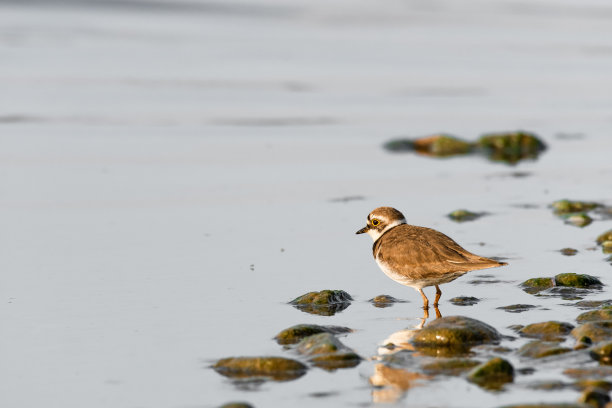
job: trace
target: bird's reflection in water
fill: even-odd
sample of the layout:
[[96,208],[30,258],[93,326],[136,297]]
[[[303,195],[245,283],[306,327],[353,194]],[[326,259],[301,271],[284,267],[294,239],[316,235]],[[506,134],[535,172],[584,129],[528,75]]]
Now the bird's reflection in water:
[[[391,367],[383,363],[379,363],[374,366],[374,373],[369,380],[371,385],[376,387],[372,392],[372,398],[374,403],[391,403],[399,401],[405,394],[410,389],[416,386],[423,385],[424,381],[430,379],[431,377],[416,371],[410,371],[406,369]],[[414,347],[411,343],[411,340],[417,332],[423,328],[429,316],[428,309],[424,309],[424,313],[418,324],[413,328],[406,328],[393,333],[381,342],[382,345],[378,348],[378,355],[374,358],[379,359],[386,357],[403,350],[410,351],[415,351]],[[440,318],[441,314],[437,306],[435,308],[436,318]]]

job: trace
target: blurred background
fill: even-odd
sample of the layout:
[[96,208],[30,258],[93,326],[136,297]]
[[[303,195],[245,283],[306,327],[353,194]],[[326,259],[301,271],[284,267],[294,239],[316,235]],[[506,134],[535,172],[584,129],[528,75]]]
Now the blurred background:
[[[249,1],[163,0],[0,0],[0,240],[1,278],[0,401],[4,406],[175,407],[215,406],[232,399],[246,399],[262,406],[289,405],[331,388],[329,373],[312,372],[295,383],[265,385],[256,392],[241,391],[207,368],[213,360],[231,355],[283,353],[269,338],[284,327],[303,322],[342,324],[362,330],[347,341],[364,356],[375,353],[377,342],[421,313],[417,307],[376,311],[364,301],[383,292],[418,303],[418,294],[387,279],[371,260],[371,241],[353,235],[373,208],[387,204],[402,210],[410,223],[438,228],[478,254],[508,258],[512,266],[499,272],[510,289],[504,296],[459,280],[443,290],[447,298],[464,293],[491,299],[474,317],[510,323],[521,319],[493,309],[530,295],[511,292],[520,279],[561,270],[610,268],[597,252],[561,264],[556,250],[569,245],[584,251],[610,222],[605,220],[581,230],[562,224],[546,206],[561,197],[609,202],[612,185],[612,3],[602,0],[472,0],[459,2],[448,0],[253,0]],[[472,142],[486,132],[521,130],[535,132],[549,147],[539,158],[510,165],[475,156],[440,159],[384,150],[387,141],[448,132]],[[359,302],[335,317],[309,316],[283,304],[308,290],[347,289]],[[371,404],[367,364],[359,371],[335,372],[329,398],[315,399],[322,406]],[[493,214],[471,224],[455,224],[444,215],[462,207]],[[518,392],[495,396],[474,389],[472,407],[520,400]],[[462,406],[451,396],[464,386],[451,383],[437,387],[441,405]],[[536,318],[574,318],[550,304]],[[426,387],[411,396],[414,404],[423,404],[433,391]],[[446,303],[443,314],[467,313]]]

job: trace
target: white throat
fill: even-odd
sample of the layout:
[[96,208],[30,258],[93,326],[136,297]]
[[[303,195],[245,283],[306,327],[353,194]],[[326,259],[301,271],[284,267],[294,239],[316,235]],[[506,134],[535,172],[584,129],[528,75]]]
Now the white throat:
[[406,220],[404,219],[399,219],[401,220],[396,220],[390,223],[381,231],[370,229],[366,233],[375,241],[382,235],[389,230],[394,227],[399,225],[406,224]]

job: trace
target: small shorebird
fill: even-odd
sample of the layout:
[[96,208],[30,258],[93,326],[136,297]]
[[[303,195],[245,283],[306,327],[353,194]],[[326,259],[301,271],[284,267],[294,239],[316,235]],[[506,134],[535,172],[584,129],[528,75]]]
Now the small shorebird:
[[355,234],[367,233],[374,240],[373,249],[374,258],[381,269],[388,277],[401,284],[412,287],[420,292],[424,303],[423,307],[426,311],[429,307],[429,301],[421,288],[429,286],[436,286],[436,294],[434,306],[437,309],[439,299],[442,293],[438,285],[450,282],[470,271],[501,266],[506,263],[483,257],[468,252],[449,237],[438,231],[432,229],[407,224],[404,215],[399,211],[390,207],[378,207],[367,216],[367,225]]

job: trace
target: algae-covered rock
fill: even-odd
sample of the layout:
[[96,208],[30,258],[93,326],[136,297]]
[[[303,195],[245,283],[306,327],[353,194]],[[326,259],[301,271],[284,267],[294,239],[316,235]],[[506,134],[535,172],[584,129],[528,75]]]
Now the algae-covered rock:
[[559,200],[552,203],[552,207],[555,214],[559,215],[575,213],[583,213],[592,210],[601,206],[601,203],[582,201],[576,201],[564,199],[563,200]]
[[533,358],[537,359],[554,355],[563,354],[572,351],[571,348],[561,347],[556,343],[543,342],[537,340],[526,344],[518,350],[518,354],[524,357]]
[[573,248],[562,248],[559,252],[564,255],[567,256],[573,256],[577,254],[578,252],[578,250]]
[[407,301],[397,299],[392,296],[388,295],[379,295],[367,301],[371,303],[372,303],[373,306],[379,308],[384,308],[389,307],[396,303],[404,303]]
[[480,361],[464,358],[452,358],[448,359],[442,358],[437,358],[430,362],[422,365],[422,370],[426,373],[432,375],[448,375],[455,376],[460,374],[465,371],[469,370],[480,364]]
[[590,350],[589,354],[593,359],[598,361],[602,364],[607,365],[612,365],[612,342],[608,341],[608,342],[601,343],[596,346]]
[[296,344],[306,337],[316,334],[322,333],[339,334],[353,332],[350,328],[339,326],[324,326],[312,324],[300,324],[288,328],[280,332],[274,337],[278,344],[284,345],[289,344]]
[[537,307],[538,306],[526,304],[514,304],[512,305],[511,305],[499,307],[496,309],[500,309],[510,313],[519,313],[527,311]]
[[577,379],[599,379],[612,376],[612,366],[596,366],[598,367],[580,368],[569,368],[564,370],[563,374],[569,377]]
[[319,367],[330,370],[353,367],[359,364],[362,359],[354,351],[347,347],[336,338],[329,333],[320,333],[304,338],[297,346],[297,351],[307,357],[310,362]]
[[612,382],[601,379],[590,379],[588,378],[586,379],[577,380],[573,385],[574,388],[582,391],[588,388],[598,388],[607,391],[607,392],[612,391]]
[[598,236],[596,240],[597,244],[601,245],[603,242],[608,241],[612,241],[612,230],[609,230]]
[[534,134],[522,131],[508,132],[487,134],[482,136],[477,142],[477,146],[487,154],[491,160],[514,164],[521,160],[537,158],[540,153],[546,149],[545,144]]
[[563,219],[564,219],[566,224],[568,224],[580,227],[584,227],[589,225],[593,222],[593,218],[588,215],[589,214],[583,213],[576,213],[574,214],[568,214],[562,215]]
[[419,349],[429,349],[446,348],[454,350],[458,352],[464,352],[473,346],[483,344],[497,344],[501,337],[497,330],[487,324],[472,318],[461,316],[451,316],[437,319],[431,322],[426,326],[415,334],[411,340],[412,344]]
[[259,378],[277,381],[286,381],[298,378],[305,374],[307,370],[307,366],[298,361],[281,357],[232,357],[222,359],[218,361],[213,365],[213,369],[224,376],[236,379]]
[[531,294],[534,294],[546,289],[554,287],[554,280],[548,276],[543,278],[532,278],[525,281],[521,284],[524,291]]
[[601,281],[597,278],[593,276],[585,274],[567,273],[562,273],[564,274],[559,274],[554,277],[555,285],[558,286],[578,288],[595,289],[600,289],[603,285]]
[[461,297],[456,297],[449,299],[449,302],[455,305],[460,306],[471,306],[476,304],[481,300],[479,299],[474,297],[464,296],[459,296]]
[[455,210],[447,215],[451,220],[458,222],[473,221],[487,214],[482,212],[478,213],[463,209],[459,209]]
[[612,320],[612,307],[604,307],[598,310],[594,310],[582,313],[576,318],[577,322],[581,323],[593,321]]
[[601,307],[606,306],[612,306],[612,300],[598,300],[594,301],[586,300],[587,301],[582,301],[576,302],[576,303],[572,305],[575,306],[581,309],[592,309]]
[[469,372],[467,378],[469,381],[475,383],[484,388],[493,389],[498,389],[506,383],[512,382],[514,378],[514,368],[507,360],[497,357],[496,357],[476,367]]
[[220,408],[254,408],[251,404],[244,402],[229,402],[231,403],[227,403],[219,407]]
[[538,323],[530,324],[522,328],[519,332],[520,335],[526,337],[537,338],[547,340],[561,340],[563,337],[571,332],[574,326],[568,323],[555,321],[550,321]]
[[580,325],[575,328],[571,331],[571,335],[577,340],[587,336],[593,343],[595,343],[606,340],[612,338],[612,321],[608,320],[609,321],[598,321],[588,322]]
[[300,310],[307,313],[328,316],[333,315],[347,308],[353,299],[348,293],[342,290],[324,290],[319,292],[310,292],[299,297],[293,300],[289,303]]
[[430,156],[443,157],[456,155],[460,155],[468,153],[472,150],[472,144],[450,135],[443,134],[439,134],[417,139],[413,141],[413,147],[418,153]]
[[594,408],[602,408],[611,400],[606,391],[594,387],[585,389],[577,401],[580,403],[585,403],[589,405]]
[[608,254],[612,253],[612,240],[609,240],[605,241],[601,244],[603,253],[606,254]]

